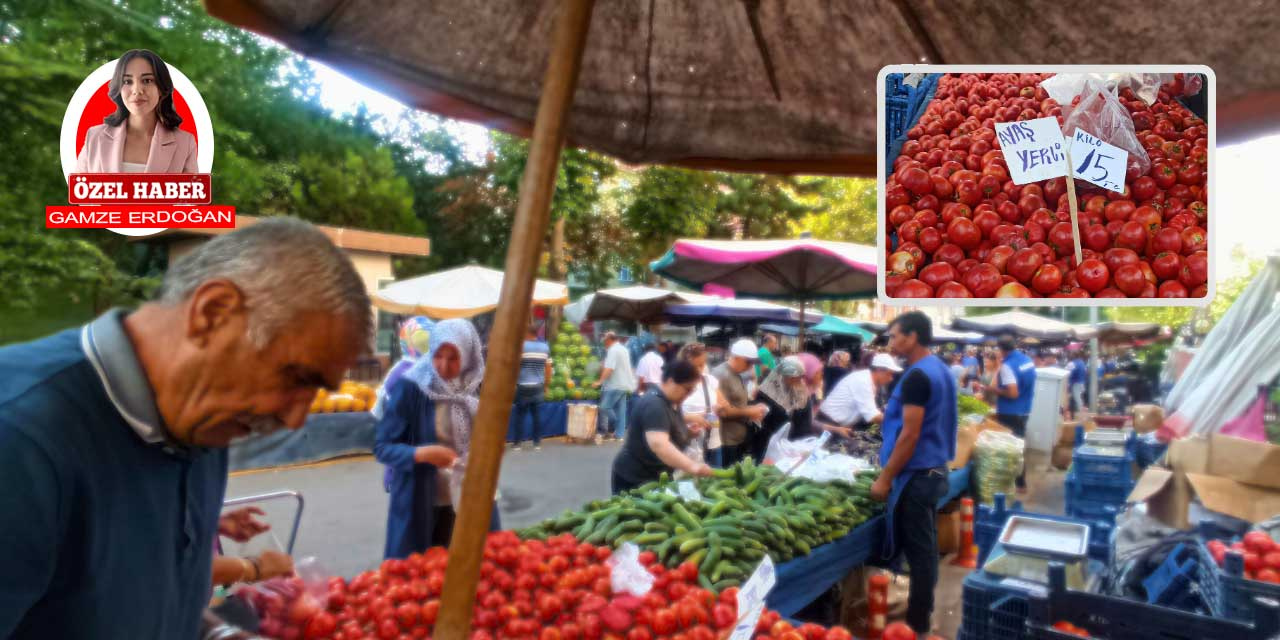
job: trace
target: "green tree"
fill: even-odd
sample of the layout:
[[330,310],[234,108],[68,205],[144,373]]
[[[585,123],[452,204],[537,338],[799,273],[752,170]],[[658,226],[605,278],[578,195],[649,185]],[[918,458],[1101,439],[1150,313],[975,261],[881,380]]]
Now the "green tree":
[[727,235],[728,229],[719,226],[716,212],[720,185],[713,174],[674,167],[652,166],[642,170],[630,192],[630,199],[622,211],[622,222],[634,233],[633,258],[643,270],[647,272],[647,261],[661,256],[677,238],[691,237],[695,238]]
[[869,245],[876,245],[877,217],[877,200],[876,181],[871,179],[820,177],[804,177],[799,179],[799,183],[804,190],[800,200],[809,207],[810,211],[789,226],[793,235],[808,230],[815,238]]

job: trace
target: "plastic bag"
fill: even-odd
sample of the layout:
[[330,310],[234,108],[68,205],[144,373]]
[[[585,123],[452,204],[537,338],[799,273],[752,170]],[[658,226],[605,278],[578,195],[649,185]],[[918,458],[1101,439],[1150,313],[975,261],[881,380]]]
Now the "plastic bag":
[[610,556],[607,563],[610,568],[610,582],[614,594],[623,593],[629,593],[637,597],[643,597],[650,591],[656,577],[646,569],[639,560],[640,549],[637,545],[627,542]]
[[978,501],[984,504],[992,504],[996,493],[1014,494],[1016,479],[1023,467],[1024,457],[1024,441],[1011,434],[990,430],[979,434],[972,453]]
[[787,422],[771,437],[766,450],[765,463],[787,470],[809,455],[819,444],[817,435],[797,440],[789,440],[789,435],[791,423]]
[[865,460],[840,453],[833,453],[820,448],[803,464],[792,472],[792,476],[805,478],[815,482],[824,483],[839,480],[852,483],[857,472],[873,468],[871,464]]
[[[1136,135],[1131,114],[1117,97],[1115,88],[1121,80],[1118,76],[1131,76],[1136,74],[1112,74],[1118,77],[1104,77],[1093,74],[1060,74],[1040,83],[1046,92],[1061,105],[1063,117],[1062,134],[1068,141],[1079,127],[1096,137],[1129,152],[1128,167],[1130,173],[1136,170],[1138,175],[1145,175],[1151,167],[1150,159]],[[1073,107],[1072,103],[1076,96],[1081,96],[1080,102]],[[1125,77],[1126,82],[1144,82]],[[1154,84],[1154,89],[1158,94],[1159,84]]]
[[303,620],[303,627],[310,616],[325,610],[328,605],[328,586],[329,574],[315,557],[308,556],[295,562],[295,576],[274,578],[256,584],[242,585],[234,595],[249,604],[259,618],[258,632],[269,637],[279,637],[290,621]]

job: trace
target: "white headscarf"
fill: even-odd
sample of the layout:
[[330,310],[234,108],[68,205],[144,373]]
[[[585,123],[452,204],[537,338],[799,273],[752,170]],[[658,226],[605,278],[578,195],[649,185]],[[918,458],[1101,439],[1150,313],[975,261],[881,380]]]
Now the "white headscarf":
[[[426,357],[420,358],[403,376],[415,383],[431,401],[448,405],[450,413],[451,433],[458,457],[457,470],[452,476],[452,481],[459,482],[464,474],[474,420],[479,406],[478,390],[485,373],[482,344],[474,326],[466,319],[453,319],[434,324],[431,339],[431,351]],[[460,365],[459,375],[450,381],[440,377],[433,364],[435,356],[440,347],[447,344],[452,345],[459,351]]]

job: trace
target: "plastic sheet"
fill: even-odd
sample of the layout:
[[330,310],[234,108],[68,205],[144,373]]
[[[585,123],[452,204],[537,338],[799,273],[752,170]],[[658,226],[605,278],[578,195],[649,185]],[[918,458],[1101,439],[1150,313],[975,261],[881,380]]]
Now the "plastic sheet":
[[651,590],[655,577],[639,561],[640,550],[638,546],[629,542],[624,544],[609,557],[607,564],[611,568],[610,577],[611,586],[614,593],[627,593],[639,597],[645,596]]
[[[1151,92],[1152,102],[1159,89],[1158,78],[1146,79],[1140,76],[1156,76],[1160,74],[1112,74],[1118,77],[1104,77],[1094,74],[1059,74],[1040,83],[1048,94],[1061,105],[1064,118],[1062,128],[1063,136],[1069,140],[1078,127],[1100,139],[1125,150],[1129,153],[1128,166],[1131,175],[1135,169],[1138,175],[1144,175],[1150,170],[1151,161],[1135,132],[1132,116],[1116,95],[1117,87],[1122,81],[1127,86],[1137,85],[1142,92]],[[1072,101],[1080,95],[1080,103],[1073,105]]]

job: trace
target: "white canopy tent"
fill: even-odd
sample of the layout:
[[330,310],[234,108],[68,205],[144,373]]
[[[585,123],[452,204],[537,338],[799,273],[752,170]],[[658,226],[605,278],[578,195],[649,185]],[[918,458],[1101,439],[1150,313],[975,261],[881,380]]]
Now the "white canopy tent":
[[1280,372],[1280,256],[1273,256],[1209,334],[1181,377],[1165,399],[1166,411],[1171,414],[1166,420],[1164,430],[1171,435],[1206,434],[1218,431],[1224,423],[1242,414],[1255,398],[1257,385],[1270,383]]
[[[435,319],[467,318],[494,310],[497,306],[504,276],[503,272],[479,266],[466,266],[394,282],[382,288],[372,296],[373,304],[381,310],[408,315],[423,315]],[[561,283],[537,280],[534,287],[532,305],[563,305],[569,302],[567,286]]]
[[[593,294],[586,313],[586,318],[592,320],[603,320],[607,319],[633,321],[648,321],[660,319],[668,305],[693,302],[695,297],[670,290],[644,286],[626,287],[600,290]],[[704,296],[696,296],[698,300]]]
[[1003,333],[1011,333],[1021,337],[1028,337],[1040,340],[1056,340],[1087,339],[1093,337],[1093,331],[1085,327],[1080,327],[1056,320],[1022,311],[1015,310],[991,315],[954,318],[950,327],[959,330],[977,331],[989,336],[997,336]]

